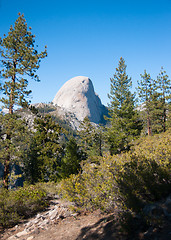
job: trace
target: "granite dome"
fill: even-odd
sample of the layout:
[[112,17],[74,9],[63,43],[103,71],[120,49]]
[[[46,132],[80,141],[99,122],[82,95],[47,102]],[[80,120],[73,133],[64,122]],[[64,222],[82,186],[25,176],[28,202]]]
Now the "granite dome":
[[79,121],[83,121],[86,116],[88,116],[91,122],[98,123],[100,122],[103,116],[103,112],[105,111],[105,107],[103,106],[99,97],[95,92],[94,89],[92,82],[88,77],[82,76],[77,76],[67,81],[60,89],[53,100],[53,104],[58,106],[64,109],[69,112],[74,114]]

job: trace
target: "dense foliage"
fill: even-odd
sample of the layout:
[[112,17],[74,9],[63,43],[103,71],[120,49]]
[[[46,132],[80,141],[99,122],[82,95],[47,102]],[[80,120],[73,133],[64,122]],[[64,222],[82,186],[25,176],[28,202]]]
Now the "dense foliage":
[[7,115],[0,114],[0,124],[1,122],[0,131],[0,161],[4,166],[4,177],[3,181],[6,188],[8,188],[9,179],[10,171],[10,165],[15,164],[13,163],[21,164],[25,154],[25,150],[26,150],[29,139],[29,132],[25,123],[26,122],[22,120],[15,114],[5,114]]
[[99,208],[105,211],[111,211],[116,208],[124,210],[125,209],[129,209],[136,211],[142,209],[145,203],[153,202],[170,193],[171,187],[171,147],[170,149],[171,141],[171,131],[166,131],[168,132],[149,138],[144,138],[129,152],[124,154],[112,156],[108,155],[100,159],[98,164],[94,164],[88,163],[83,166],[82,173],[77,175],[73,175],[69,178],[61,181],[61,192],[63,196],[71,201],[74,201],[79,207],[83,207],[87,209],[94,209]]
[[12,226],[22,220],[23,218],[30,217],[37,212],[42,210],[46,207],[48,206],[47,197],[47,193],[41,187],[37,186],[30,185],[25,187],[19,188],[17,190],[13,190],[9,191],[3,188],[0,189],[0,225],[4,227],[11,226]]
[[147,73],[145,69],[144,74],[141,74],[141,79],[138,83],[138,94],[140,102],[143,104],[143,118],[146,122],[147,124],[145,125],[147,129],[148,135],[152,135],[152,133],[156,133],[165,132],[169,124],[169,111],[170,113],[169,107],[171,99],[171,81],[166,73],[162,67],[160,72],[156,79],[152,79],[149,73]]
[[120,58],[118,68],[116,68],[116,72],[111,80],[110,78],[111,84],[111,88],[109,96],[110,102],[109,107],[109,111],[110,119],[109,117],[110,124],[107,130],[107,136],[108,142],[110,146],[110,153],[115,154],[120,152],[124,150],[128,150],[131,142],[135,137],[139,136],[142,128],[142,124],[139,118],[138,113],[135,108],[135,95],[131,93],[130,89],[132,85],[132,81],[131,80],[126,73],[126,67],[127,67],[123,58]]
[[14,105],[27,106],[28,102],[27,103],[26,97],[32,92],[29,90],[27,90],[28,81],[26,78],[26,76],[31,78],[39,82],[39,78],[36,72],[39,68],[41,59],[47,56],[46,50],[40,53],[35,49],[35,36],[30,32],[31,28],[28,29],[26,21],[23,15],[19,15],[18,19],[15,22],[14,26],[15,27],[11,26],[7,36],[0,40],[0,53],[2,58],[1,63],[2,64],[1,77],[6,80],[2,84],[0,88],[6,97],[1,98],[1,102],[4,102],[5,107],[9,109],[9,113],[13,112]]
[[[8,132],[4,138],[4,142],[8,143],[6,147],[4,148],[6,152],[6,159],[4,162],[4,185],[8,190],[8,182],[9,166],[13,157],[12,152],[9,151],[11,144],[9,144],[13,142],[13,132],[15,131],[16,125],[13,119],[13,112],[15,106],[28,107],[28,102],[27,98],[32,91],[27,89],[28,83],[28,78],[35,79],[33,80],[39,81],[39,78],[36,72],[39,68],[41,59],[47,57],[46,47],[44,52],[39,53],[35,47],[35,36],[30,32],[31,28],[28,29],[26,21],[23,14],[22,16],[20,13],[18,18],[15,22],[14,26],[15,27],[11,26],[7,36],[5,34],[3,39],[0,38],[0,46],[1,66],[0,77],[2,78],[2,82],[0,85],[0,90],[3,94],[0,100],[3,104],[9,111],[9,116],[8,116],[11,128],[8,128]],[[2,119],[1,125],[5,128],[4,125],[6,120]],[[13,143],[13,147],[15,146]],[[17,152],[17,145],[16,150]]]

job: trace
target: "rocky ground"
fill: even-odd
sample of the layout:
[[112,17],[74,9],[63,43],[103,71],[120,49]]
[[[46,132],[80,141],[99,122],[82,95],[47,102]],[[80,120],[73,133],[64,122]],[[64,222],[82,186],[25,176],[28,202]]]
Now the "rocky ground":
[[40,240],[91,240],[97,239],[102,240],[124,240],[128,239],[153,240],[171,240],[171,195],[165,200],[161,202],[155,204],[147,205],[144,209],[144,214],[149,215],[154,218],[160,220],[155,223],[143,232],[141,225],[137,231],[133,235],[129,237],[125,235],[120,231],[120,227],[115,218],[115,214],[103,214],[98,210],[91,213],[86,212],[78,213],[74,213],[70,210],[72,205],[71,203],[60,200],[56,195],[56,198],[52,200],[49,209],[43,212],[39,213],[33,218],[29,219],[14,227],[7,230],[1,232],[0,239],[3,240],[33,240],[31,239]]

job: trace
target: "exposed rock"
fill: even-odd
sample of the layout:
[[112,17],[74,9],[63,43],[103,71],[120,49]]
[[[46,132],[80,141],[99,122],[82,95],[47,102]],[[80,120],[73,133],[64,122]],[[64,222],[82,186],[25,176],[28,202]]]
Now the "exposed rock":
[[18,238],[15,236],[11,236],[6,240],[16,240]]
[[90,121],[99,124],[104,116],[102,115],[106,113],[106,107],[102,104],[100,99],[98,95],[94,92],[94,88],[91,80],[87,77],[82,76],[78,76],[71,79],[65,83],[57,93],[55,97],[52,101],[54,105],[58,106],[66,112],[71,113],[79,120],[77,121],[83,121],[85,117],[89,117]]
[[23,232],[19,232],[16,234],[16,238],[17,236],[18,238],[22,236],[28,235],[28,232],[25,230],[21,231]]
[[[39,115],[49,114],[61,120],[62,120],[62,124],[66,125],[65,124],[74,130],[78,130],[81,122],[84,118],[88,116],[91,122],[97,124],[105,122],[103,116],[108,114],[108,110],[101,102],[99,96],[95,93],[93,85],[91,80],[87,77],[82,76],[78,76],[71,79],[65,83],[57,93],[55,97],[51,103],[39,103],[30,105],[38,109]],[[18,109],[17,111],[21,118],[26,121],[29,128],[33,131],[35,131],[34,127],[33,127],[36,116],[30,109]]]
[[31,240],[35,238],[32,236],[31,236],[27,238],[27,240]]
[[7,239],[10,240],[21,239],[21,238],[26,236],[29,237],[26,239],[32,239],[32,236],[28,236],[26,235],[39,234],[40,230],[47,230],[49,225],[57,223],[59,219],[63,219],[65,218],[73,215],[72,211],[70,210],[70,206],[74,205],[72,204],[74,203],[66,202],[64,205],[63,201],[60,200],[56,194],[56,199],[53,200],[48,210],[45,212],[37,214],[34,218],[30,220],[26,223],[24,224],[24,228],[23,230],[18,232],[12,236]]
[[169,195],[166,199],[160,202],[157,202],[153,204],[148,204],[143,208],[143,212],[144,214],[149,216],[152,217],[158,217],[160,218],[162,216],[166,217],[169,220],[171,220],[171,195]]

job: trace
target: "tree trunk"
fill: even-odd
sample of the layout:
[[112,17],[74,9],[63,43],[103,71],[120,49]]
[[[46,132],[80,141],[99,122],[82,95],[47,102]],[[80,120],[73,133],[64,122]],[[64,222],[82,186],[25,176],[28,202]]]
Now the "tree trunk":
[[163,132],[167,131],[166,130],[166,110],[165,106],[166,106],[165,96],[164,83],[163,84],[163,108],[164,106],[163,113]]
[[[11,86],[10,99],[9,114],[13,114],[13,110],[14,102],[13,104],[14,100],[14,96],[15,82],[16,77],[15,73],[12,75],[12,82]],[[16,69],[16,60],[13,60],[13,64],[14,72]]]
[[[3,183],[4,187],[8,190],[9,185],[9,181],[10,165],[10,159],[9,146],[7,146],[6,149],[7,154],[6,159],[4,165],[4,170]],[[7,133],[6,139],[10,140],[11,138],[12,137],[8,134]]]
[[164,107],[163,116],[163,132],[167,131],[166,130],[166,109]]
[[4,189],[5,187],[8,191],[9,185],[9,176],[10,170],[9,159],[6,159],[4,166],[4,172],[3,181]]
[[148,136],[151,136],[152,134],[151,123],[149,115],[148,114],[147,121],[147,126],[148,132]]
[[[7,155],[4,165],[4,172],[3,183],[5,188],[8,189],[9,181],[10,165],[10,158],[9,147],[7,147],[6,150],[7,151]],[[12,80],[10,96],[10,97],[9,114],[13,114],[14,99],[14,95],[15,83],[16,77],[15,73],[16,67],[16,61],[14,58],[13,63],[14,74],[12,76]],[[10,133],[9,135],[8,133],[6,138],[9,140],[11,140],[11,138]]]

